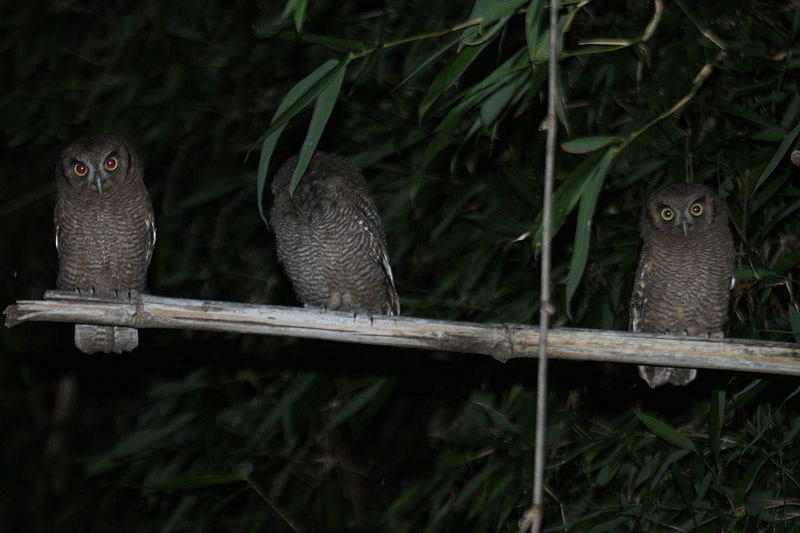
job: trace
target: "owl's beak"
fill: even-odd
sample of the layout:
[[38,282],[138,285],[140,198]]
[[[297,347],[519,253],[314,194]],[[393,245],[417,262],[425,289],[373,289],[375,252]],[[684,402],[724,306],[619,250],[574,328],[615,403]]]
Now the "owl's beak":
[[95,186],[99,194],[102,195],[102,188],[103,182],[102,178],[98,177],[92,182]]
[[682,228],[683,230],[684,236],[688,236],[688,222],[686,218],[682,218],[681,221]]

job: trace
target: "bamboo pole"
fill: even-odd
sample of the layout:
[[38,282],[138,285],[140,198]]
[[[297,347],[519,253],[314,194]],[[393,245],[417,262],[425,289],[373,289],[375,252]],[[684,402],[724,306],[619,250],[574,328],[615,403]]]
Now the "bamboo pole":
[[[532,486],[531,506],[523,515],[521,531],[529,531],[537,533],[541,530],[543,511],[545,464],[547,402],[548,394],[548,380],[547,376],[549,319],[550,315],[552,211],[557,136],[558,132],[557,107],[558,92],[557,88],[558,62],[557,46],[558,38],[558,3],[551,1],[549,12],[549,38],[546,151],[542,208],[542,238],[540,280],[540,313],[535,425],[534,474]],[[532,61],[531,67],[536,68]]]
[[[94,298],[78,298],[72,293],[48,291],[44,300],[22,300],[5,308],[6,326],[11,327],[30,321],[102,324],[145,328],[187,329],[307,338],[335,341],[489,355],[502,362],[515,358],[538,358],[539,326],[506,323],[486,324],[379,315],[369,316],[305,308],[172,298],[141,294],[129,303],[120,303]],[[553,328],[548,331],[548,353],[551,358],[730,370],[773,374],[800,375],[800,344],[749,340],[687,337],[569,328]]]

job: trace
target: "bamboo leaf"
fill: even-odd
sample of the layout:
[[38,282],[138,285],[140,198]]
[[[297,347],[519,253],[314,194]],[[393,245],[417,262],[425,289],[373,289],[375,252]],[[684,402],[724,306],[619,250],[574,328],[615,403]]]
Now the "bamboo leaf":
[[795,341],[800,343],[800,313],[794,306],[790,304],[788,310],[788,312],[790,323],[792,329],[792,333],[795,337]]
[[794,124],[798,122],[798,117],[800,114],[800,96],[796,92],[792,98],[791,102],[783,113],[780,122],[780,126],[785,130],[790,128]]
[[305,44],[315,44],[337,52],[342,52],[363,53],[366,49],[365,43],[359,40],[343,38],[335,36],[318,34],[306,31],[298,35],[295,30],[288,31],[284,28],[269,24],[254,25],[254,32],[256,36],[277,41],[288,41],[293,44],[299,41]]
[[529,0],[476,0],[468,20],[481,20],[481,27],[485,27],[503,18],[514,14],[514,12]]
[[733,412],[746,405],[752,402],[762,391],[768,387],[769,381],[761,379],[755,379],[736,393],[726,407],[727,411]]
[[346,67],[350,60],[349,56],[339,63],[334,71],[335,75],[330,79],[328,84],[317,97],[308,130],[300,151],[298,161],[292,176],[289,188],[289,195],[293,194],[301,179],[316,149],[319,140],[326,126],[339,95],[346,70]]
[[750,110],[742,106],[726,100],[719,100],[715,105],[719,110],[744,119],[763,129],[769,129],[777,126],[776,124],[761,115]]
[[307,5],[307,0],[298,0],[296,8],[294,10],[294,20],[296,31],[301,34],[305,17]]
[[768,164],[757,181],[754,191],[758,189],[762,184],[772,173],[775,169],[784,159],[787,153],[793,145],[800,131],[800,122],[786,136],[781,143]]
[[280,399],[255,428],[251,431],[250,440],[253,442],[258,442],[280,421],[289,413],[296,410],[295,406],[311,387],[319,383],[319,377],[314,375],[297,376],[284,391]]
[[717,468],[720,464],[720,440],[723,423],[723,418],[725,411],[726,394],[724,390],[714,390],[711,395],[709,426],[709,443]]
[[481,124],[487,128],[493,125],[503,111],[508,105],[520,87],[526,81],[527,76],[523,75],[519,75],[516,79],[508,83],[504,84],[495,92],[485,99],[480,108]]
[[737,483],[735,489],[732,494],[732,500],[733,504],[738,506],[743,504],[757,480],[763,468],[770,460],[765,457],[757,457],[749,464],[742,477]]
[[420,103],[418,114],[419,121],[422,121],[425,115],[431,106],[442,94],[446,90],[451,87],[485,48],[486,44],[474,46],[469,46],[460,51],[456,57],[447,66],[433,81],[429,89],[423,97]]
[[675,2],[685,14],[700,33],[720,49],[725,50],[729,47],[717,36],[706,27],[701,21],[699,17],[690,10],[685,0],[675,0]]
[[544,13],[544,0],[531,0],[527,9],[525,16],[525,35],[529,61],[533,62],[535,57],[543,55],[541,48],[548,45],[540,40],[540,29]]
[[331,431],[343,423],[347,421],[377,398],[384,393],[384,388],[391,385],[390,379],[385,378],[381,378],[371,385],[362,391],[351,400],[342,406],[331,418],[327,425],[327,431]]
[[610,166],[617,153],[617,149],[612,147],[606,151],[603,157],[593,169],[581,196],[573,252],[570,262],[569,271],[566,287],[566,306],[568,316],[573,317],[569,306],[582,278],[588,256],[591,237],[592,221],[598,198]]
[[202,474],[187,476],[177,477],[153,483],[146,483],[143,487],[149,489],[177,489],[194,488],[224,485],[246,481],[246,475],[235,472],[233,473],[211,474]]
[[272,154],[287,123],[293,118],[325,89],[334,77],[338,75],[337,67],[343,67],[341,60],[328,60],[296,84],[286,95],[276,111],[270,126],[258,141],[261,145],[261,150],[257,173],[257,199],[259,214],[264,222],[268,224],[263,207],[263,198],[267,175]]
[[111,452],[112,457],[119,459],[127,458],[131,456],[151,450],[156,443],[162,442],[182,429],[195,419],[194,413],[184,413],[177,416],[169,422],[157,428],[149,428],[136,432],[117,444]]
[[496,471],[499,464],[497,463],[488,463],[482,470],[470,478],[464,485],[454,504],[457,508],[462,505],[483,485],[488,482],[488,478]]
[[449,51],[453,47],[460,43],[460,38],[456,38],[447,43],[434,53],[428,56],[420,63],[398,84],[398,88],[403,86],[406,84],[418,74],[440,59],[442,55]]
[[157,428],[145,428],[130,434],[116,445],[109,453],[90,463],[84,472],[88,476],[100,474],[116,466],[119,462],[128,460],[139,454],[152,453],[157,449],[158,445],[162,445],[196,418],[194,413],[182,413],[169,422]]
[[564,151],[575,154],[582,154],[596,151],[612,144],[617,144],[623,142],[622,138],[615,136],[606,136],[602,137],[591,137],[571,140],[561,144],[561,146]]
[[288,0],[284,9],[281,15],[284,19],[293,14],[296,32],[301,34],[307,6],[307,0]]
[[351,96],[355,90],[369,75],[378,64],[383,56],[384,48],[384,43],[381,43],[373,49],[362,68],[359,69],[357,78],[352,83],[348,95]]
[[697,451],[693,442],[683,434],[660,420],[635,410],[634,413],[645,426],[656,435],[676,447],[694,452]]
[[[554,238],[563,224],[566,218],[581,198],[584,190],[593,175],[595,167],[599,165],[606,155],[601,153],[595,153],[580,164],[571,172],[566,181],[557,188],[553,195],[552,224],[552,234],[550,238]],[[542,216],[540,212],[537,216],[530,231],[533,236],[532,244],[535,250],[541,249],[541,222]]]
[[482,96],[481,94],[473,94],[450,110],[444,118],[436,128],[436,134],[429,144],[417,169],[411,184],[410,191],[412,199],[416,197],[422,182],[425,172],[434,159],[445,147],[450,136],[454,130],[459,124],[463,116],[479,101]]
[[751,205],[752,212],[756,212],[760,210],[772,200],[783,189],[786,182],[790,177],[791,173],[787,171],[774,174],[762,190],[753,199]]

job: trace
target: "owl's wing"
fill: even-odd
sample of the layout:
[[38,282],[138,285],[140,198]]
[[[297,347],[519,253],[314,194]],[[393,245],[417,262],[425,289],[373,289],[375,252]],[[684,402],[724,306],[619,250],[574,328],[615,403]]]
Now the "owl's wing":
[[399,315],[399,299],[395,288],[394,279],[382,230],[380,226],[380,219],[371,202],[357,202],[357,210],[359,214],[358,223],[361,228],[368,236],[368,248],[370,256],[374,261],[380,265],[385,276],[388,282],[391,314]]
[[60,223],[59,218],[60,220],[60,210],[59,203],[60,202],[56,201],[56,205],[54,211],[54,221],[55,233],[54,237],[55,241],[55,245],[57,252],[59,249],[59,243]]
[[153,217],[151,217],[146,221],[146,225],[148,233],[147,251],[146,258],[146,264],[149,264],[152,256],[157,238],[157,233]]
[[152,258],[153,253],[157,238],[157,234],[152,206],[148,211],[144,222],[146,230],[146,260],[145,265],[149,265]]
[[629,331],[636,332],[640,331],[644,318],[646,300],[645,293],[646,287],[645,279],[647,272],[648,266],[646,262],[640,264],[635,277],[633,290],[630,305]]

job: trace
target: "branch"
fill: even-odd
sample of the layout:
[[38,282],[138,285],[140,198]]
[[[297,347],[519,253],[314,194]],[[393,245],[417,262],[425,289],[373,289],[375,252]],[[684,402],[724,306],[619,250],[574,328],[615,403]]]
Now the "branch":
[[[78,298],[72,293],[48,291],[44,300],[23,300],[5,308],[6,324],[10,328],[26,321],[81,323],[149,328],[187,329],[308,338],[345,342],[489,355],[502,362],[515,358],[536,358],[539,342],[539,327],[516,324],[485,324],[379,315],[369,316],[304,308],[171,298],[141,294],[131,303],[118,303],[100,299]],[[600,330],[557,328],[548,331],[548,355],[552,358],[716,369],[791,375],[800,375],[800,344],[763,341],[694,338]]]
[[548,63],[547,124],[546,149],[542,214],[542,237],[540,287],[540,312],[537,384],[535,424],[534,475],[532,486],[532,505],[525,513],[520,531],[530,531],[534,533],[541,531],[543,512],[544,476],[545,475],[546,417],[548,405],[548,383],[547,376],[549,316],[550,318],[552,212],[556,149],[558,129],[557,111],[558,87],[557,81],[558,71],[557,45],[558,41],[558,3],[551,0],[549,14],[549,52]]

